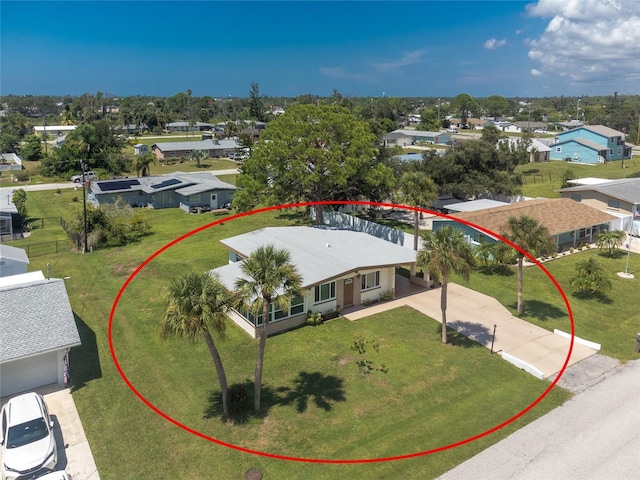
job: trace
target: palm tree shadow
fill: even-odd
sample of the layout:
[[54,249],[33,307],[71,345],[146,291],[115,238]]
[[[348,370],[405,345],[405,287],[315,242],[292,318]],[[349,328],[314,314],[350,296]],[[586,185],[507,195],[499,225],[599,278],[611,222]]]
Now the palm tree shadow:
[[214,389],[210,391],[207,400],[207,407],[202,417],[206,419],[218,417],[224,422],[228,421],[235,424],[245,424],[250,423],[252,419],[261,419],[267,416],[270,406],[277,404],[279,397],[277,391],[267,385],[263,384],[261,392],[261,411],[257,414],[253,409],[253,381],[247,379],[243,382],[229,386],[229,415],[226,419],[223,414],[222,401],[222,397],[220,389]]
[[601,257],[603,257],[609,259],[618,259],[623,257],[627,255],[628,254],[624,251],[620,249],[616,249],[612,252],[606,251],[601,251],[597,254]]
[[[492,333],[487,327],[479,323],[459,320],[447,322],[448,335],[448,343],[457,346],[461,346],[465,348],[471,348],[487,346],[491,343]],[[440,324],[437,329],[441,335],[442,327]]]
[[[561,318],[567,315],[567,311],[557,307],[547,302],[536,300],[524,300],[523,303],[524,314],[534,317],[542,321],[555,318]],[[518,304],[514,303],[508,306],[514,310],[516,310]]]
[[308,408],[310,400],[317,407],[325,411],[331,411],[333,408],[332,404],[341,401],[346,401],[343,379],[337,377],[332,375],[326,375],[320,372],[311,372],[301,371],[294,381],[294,388],[282,387],[278,389],[279,393],[283,394],[279,401],[279,405],[286,405],[295,404],[297,413],[304,413]]
[[482,266],[478,267],[478,272],[484,275],[489,276],[495,275],[499,276],[508,277],[515,275],[515,271],[507,266],[503,265],[496,265],[491,267]]
[[582,300],[595,300],[600,303],[608,305],[613,304],[613,299],[603,293],[597,292],[592,294],[587,292],[573,292],[572,295],[574,298]]

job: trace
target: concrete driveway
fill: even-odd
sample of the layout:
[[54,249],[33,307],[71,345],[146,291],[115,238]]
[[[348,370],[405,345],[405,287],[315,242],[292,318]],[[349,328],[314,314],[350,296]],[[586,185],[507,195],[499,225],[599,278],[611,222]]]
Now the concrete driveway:
[[[54,434],[56,439],[58,454],[58,462],[56,470],[64,470],[75,480],[99,480],[99,476],[94,459],[72,396],[69,389],[64,388],[59,385],[54,384],[34,390],[43,396],[48,407],[50,415],[54,423]],[[1,398],[2,405],[12,397]]]
[[[494,298],[488,296],[454,283],[449,283],[448,288],[447,321],[448,326],[488,348],[491,346],[495,324],[495,338],[492,350],[504,356],[508,354],[534,367],[547,379],[560,371],[566,359],[570,345],[569,340],[514,316]],[[347,319],[354,320],[401,306],[409,306],[438,321],[441,317],[440,302],[441,289],[437,288],[408,295],[393,301],[344,314]],[[597,351],[574,342],[569,365],[574,364],[598,352]],[[396,280],[398,289],[413,288],[407,286],[408,280],[397,275]]]

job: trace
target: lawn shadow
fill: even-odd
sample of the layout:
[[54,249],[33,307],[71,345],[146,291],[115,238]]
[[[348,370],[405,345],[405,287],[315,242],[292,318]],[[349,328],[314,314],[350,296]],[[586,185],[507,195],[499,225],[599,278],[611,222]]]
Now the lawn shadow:
[[229,386],[229,407],[230,413],[228,418],[224,418],[223,413],[221,392],[218,387],[210,391],[207,401],[207,408],[203,414],[203,418],[207,419],[217,417],[224,421],[228,421],[234,424],[244,424],[251,423],[252,420],[259,420],[267,416],[270,407],[278,403],[279,396],[276,390],[263,383],[261,391],[261,411],[257,414],[253,409],[253,380],[246,379],[244,382],[234,384]]
[[627,255],[626,251],[624,251],[620,249],[616,249],[612,252],[605,251],[601,251],[597,254],[601,257],[609,259],[618,259],[626,256]]
[[[490,344],[492,339],[493,332],[484,325],[475,322],[456,320],[447,322],[448,334],[448,342],[454,345],[466,348],[482,347]],[[442,332],[441,324],[438,329],[441,335]]]
[[325,411],[331,411],[335,402],[346,401],[343,379],[332,375],[326,375],[320,372],[311,372],[301,371],[295,380],[293,388],[285,387],[278,389],[279,393],[284,395],[279,400],[279,405],[286,405],[295,404],[297,413],[304,413],[308,408],[310,400],[317,407]]
[[312,223],[312,219],[307,210],[308,209],[294,208],[285,208],[287,209],[282,209],[280,214],[276,218],[280,220],[285,220],[292,221],[296,225],[308,225]]
[[[557,307],[547,302],[536,300],[524,300],[523,304],[524,314],[539,319],[537,320],[545,321],[554,318],[561,318],[567,315],[567,311]],[[516,311],[517,308],[517,304],[513,303],[509,307]]]
[[613,299],[603,293],[597,292],[592,294],[587,292],[579,291],[581,292],[574,292],[571,294],[574,298],[582,300],[594,300],[599,302],[603,304],[609,305],[613,304]]
[[498,276],[509,277],[515,275],[515,271],[511,268],[507,266],[503,265],[497,265],[489,267],[483,266],[478,267],[477,271],[481,274],[488,276],[496,275]]
[[102,376],[96,336],[92,329],[83,321],[81,317],[74,313],[74,316],[80,337],[81,345],[72,349],[69,356],[69,363],[70,385],[71,391],[74,392],[86,385],[89,381],[101,378]]

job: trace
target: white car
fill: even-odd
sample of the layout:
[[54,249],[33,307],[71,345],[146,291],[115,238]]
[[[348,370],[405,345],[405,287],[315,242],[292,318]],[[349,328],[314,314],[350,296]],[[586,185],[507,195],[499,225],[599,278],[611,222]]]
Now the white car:
[[53,422],[50,418],[45,401],[39,394],[31,392],[10,399],[2,408],[0,416],[0,442],[2,449],[2,461],[1,480],[14,480],[18,478],[30,478],[38,473],[54,469],[57,463],[57,449],[53,429]]
[[455,128],[449,128],[448,127],[447,132],[452,133],[458,133],[458,130]]
[[[87,171],[86,173],[85,171],[85,181],[90,181],[94,179],[96,177],[95,172],[91,171]],[[75,175],[71,177],[71,181],[75,183],[81,183],[83,178],[84,177],[80,174],[81,175]]]

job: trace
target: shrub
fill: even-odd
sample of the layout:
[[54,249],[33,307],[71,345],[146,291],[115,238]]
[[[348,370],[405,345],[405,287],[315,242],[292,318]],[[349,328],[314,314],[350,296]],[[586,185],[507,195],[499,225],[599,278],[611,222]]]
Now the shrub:
[[16,171],[14,175],[17,181],[22,182],[27,181],[30,179],[30,175],[28,171],[24,170],[19,170],[21,171]]
[[393,293],[391,290],[388,290],[381,293],[379,299],[380,297],[380,301],[384,302],[385,301],[389,301],[393,299],[394,298]]
[[306,321],[307,325],[313,326],[317,326],[322,324],[324,321],[322,314],[319,312],[313,313],[309,311],[307,315],[307,319]]
[[71,200],[75,203],[78,202],[78,196],[73,196]]
[[570,247],[569,252],[569,253],[573,253],[574,252],[574,248],[572,247]]
[[553,259],[557,258],[558,254],[555,252],[554,253],[553,252],[551,256]]

